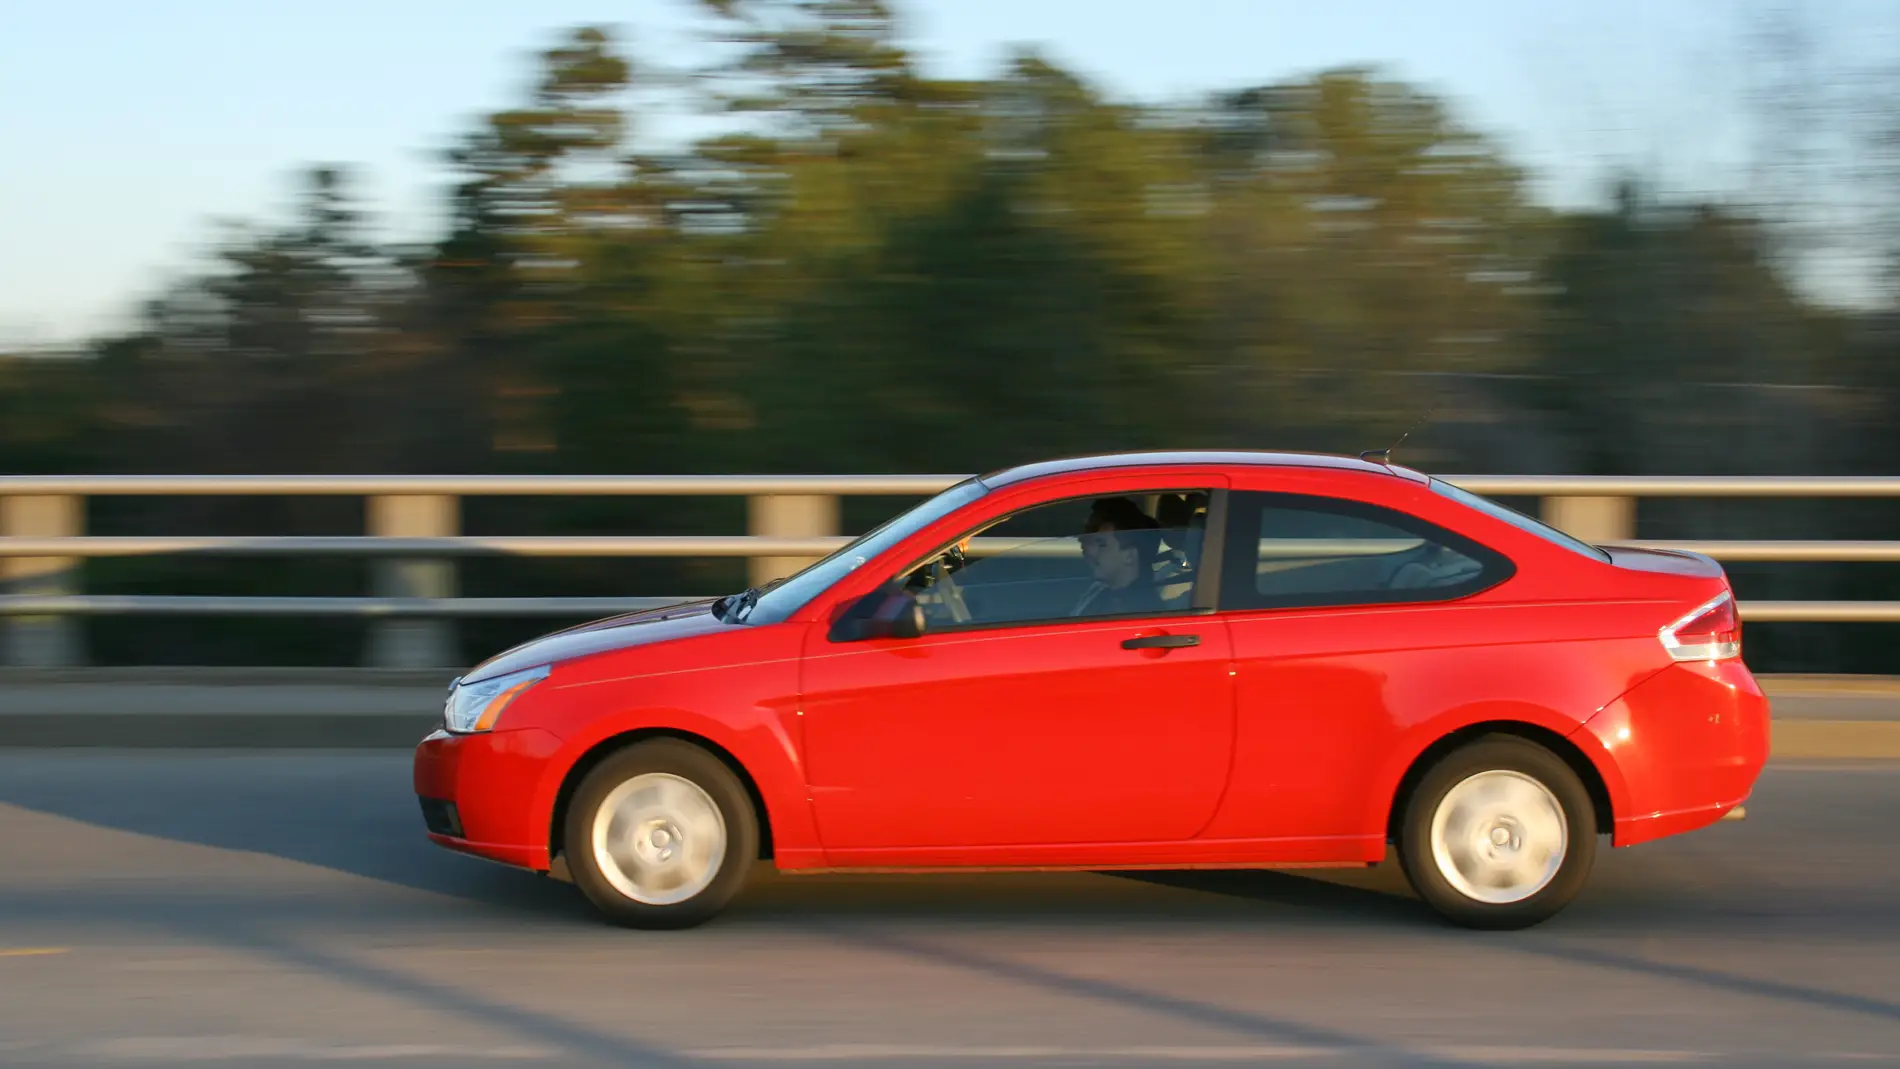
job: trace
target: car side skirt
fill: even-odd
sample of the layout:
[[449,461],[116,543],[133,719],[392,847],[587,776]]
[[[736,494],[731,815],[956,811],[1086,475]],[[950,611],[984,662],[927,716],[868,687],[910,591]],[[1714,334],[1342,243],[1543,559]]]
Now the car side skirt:
[[1362,866],[1383,860],[1388,846],[1381,836],[1331,836],[1311,838],[1240,839],[1161,842],[1061,844],[1030,844],[988,847],[923,847],[828,851],[802,865],[779,862],[783,871],[967,871],[1100,870],[1325,866]]
[[1118,864],[1030,865],[866,866],[822,867],[780,870],[787,876],[825,875],[937,875],[1105,872],[1146,871],[1276,871],[1362,869],[1374,867],[1379,862],[1363,861],[1317,861],[1312,862],[1205,862]]

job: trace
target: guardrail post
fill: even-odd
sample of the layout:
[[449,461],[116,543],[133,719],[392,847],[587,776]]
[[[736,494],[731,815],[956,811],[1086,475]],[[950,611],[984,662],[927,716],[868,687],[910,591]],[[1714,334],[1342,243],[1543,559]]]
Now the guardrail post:
[[[6,662],[18,666],[51,667],[78,665],[83,659],[79,622],[71,616],[11,618],[6,625]],[[84,498],[76,494],[0,496],[0,536],[39,538],[80,536],[84,527]],[[61,596],[79,593],[79,562],[77,558],[50,557],[46,558],[8,558],[0,561],[0,588],[9,594],[27,596]]]
[[[831,495],[756,495],[748,499],[748,533],[755,536],[796,538],[833,536],[839,533],[840,520],[838,498]],[[749,582],[756,585],[793,573],[818,558],[761,556],[750,558]]]
[[[371,662],[380,668],[441,668],[459,663],[453,624],[447,619],[387,619],[374,624],[371,641]],[[449,494],[375,495],[367,500],[368,534],[387,537],[440,537],[457,535],[460,525],[459,499]],[[375,589],[378,596],[443,598],[455,595],[455,563],[445,560],[398,558],[374,562]]]
[[1612,496],[1552,496],[1542,499],[1542,517],[1544,521],[1572,536],[1593,544],[1627,541],[1635,538],[1635,498]]

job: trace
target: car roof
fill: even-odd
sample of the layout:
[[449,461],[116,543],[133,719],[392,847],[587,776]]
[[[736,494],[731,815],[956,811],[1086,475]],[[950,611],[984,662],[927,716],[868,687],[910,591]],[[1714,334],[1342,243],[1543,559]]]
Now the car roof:
[[1411,469],[1343,455],[1286,451],[1250,450],[1176,450],[1093,454],[1067,457],[1029,463],[998,470],[981,477],[980,481],[993,489],[1036,478],[1117,468],[1154,466],[1283,467],[1342,470],[1394,476],[1423,482],[1428,477]]

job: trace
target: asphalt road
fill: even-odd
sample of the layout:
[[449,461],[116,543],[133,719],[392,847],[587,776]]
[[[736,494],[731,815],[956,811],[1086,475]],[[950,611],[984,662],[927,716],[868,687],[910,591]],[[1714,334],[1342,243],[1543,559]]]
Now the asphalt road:
[[16,752],[0,753],[0,1064],[27,1066],[293,1066],[838,1065],[842,1066],[1615,1065],[1658,1062],[1776,1066],[1900,1063],[1900,765],[1773,767],[1741,822],[1603,857],[1587,895],[1562,917],[1529,933],[1472,933],[1441,927],[1385,873],[1323,879],[1284,874],[1006,876],[910,878],[772,877],[765,873],[728,916],[696,932],[636,933],[598,926],[571,887],[441,852],[423,840],[402,754]]

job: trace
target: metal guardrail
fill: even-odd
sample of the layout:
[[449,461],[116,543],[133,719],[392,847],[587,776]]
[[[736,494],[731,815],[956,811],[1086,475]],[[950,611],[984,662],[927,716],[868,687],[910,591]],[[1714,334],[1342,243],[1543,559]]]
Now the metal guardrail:
[[[367,496],[427,494],[457,496],[597,496],[928,495],[972,476],[965,474],[930,475],[459,475],[328,476],[324,475],[0,475],[0,496],[61,495],[96,496]],[[1847,498],[1900,497],[1900,476],[1601,476],[1476,474],[1435,476],[1472,492],[1489,496]]]
[[76,595],[49,597],[17,596],[0,599],[0,615],[26,616],[49,615],[97,616],[112,615],[211,615],[379,618],[417,618],[495,616],[599,617],[682,604],[704,598],[658,597],[476,597],[448,598],[252,596],[237,597],[142,595],[134,596]]
[[850,537],[778,538],[766,536],[448,536],[415,538],[372,536],[166,536],[98,537],[71,536],[35,539],[0,539],[0,557],[108,557],[184,554],[299,556],[441,557],[494,555],[536,557],[749,557],[764,555],[822,555],[850,542]]
[[[0,538],[0,557],[54,557],[99,558],[172,554],[213,554],[235,556],[297,556],[438,557],[491,555],[534,557],[735,557],[824,555],[852,542],[849,536],[790,538],[759,536],[454,536],[423,538],[363,536],[71,536],[54,538]],[[1722,561],[1772,562],[1900,562],[1900,541],[1622,540],[1601,543],[1605,546],[1680,550],[1701,553]],[[975,540],[971,549],[978,554],[1016,549],[1021,540]],[[1290,553],[1313,552],[1310,548],[1268,546]],[[1328,543],[1327,551],[1339,551],[1340,546]]]
[[611,475],[589,476],[484,475],[452,476],[424,475],[346,476],[302,475],[265,476],[235,475],[17,476],[0,476],[0,496],[56,494],[86,496],[372,496],[401,495],[494,496],[608,496],[929,495],[971,476],[965,475]]
[[[58,627],[69,617],[112,615],[223,615],[349,617],[399,619],[484,616],[595,616],[697,600],[693,598],[488,598],[452,596],[452,559],[484,556],[749,558],[759,580],[850,542],[838,529],[835,504],[840,496],[926,497],[968,477],[964,475],[238,476],[130,476],[0,476],[0,570],[16,593],[0,596],[0,617],[12,617],[12,629]],[[1724,562],[1900,562],[1900,541],[1637,540],[1633,537],[1635,500],[1646,498],[1900,498],[1900,477],[1572,476],[1444,475],[1441,479],[1487,497],[1541,497],[1545,520],[1593,543],[1697,551]],[[234,597],[86,595],[71,580],[76,561],[111,557],[197,554],[227,556],[344,556],[376,559],[381,597]],[[494,536],[458,534],[454,501],[468,496],[744,496],[753,504],[749,534],[699,536]],[[100,496],[357,496],[371,504],[370,534],[346,536],[89,536],[83,533],[83,500]],[[1741,604],[1742,616],[1750,621],[1843,622],[1900,621],[1900,601],[1754,601]],[[976,552],[993,551],[1001,540],[983,539]]]
[[[50,597],[14,596],[0,599],[0,616],[217,615],[221,616],[338,617],[378,619],[501,616],[540,617],[598,617],[689,603],[713,596],[663,598],[563,597],[471,597],[459,598],[297,597],[250,596],[242,597],[142,595],[138,596],[81,595]],[[1741,615],[1749,622],[1826,622],[1847,623],[1900,622],[1900,601],[1775,601],[1740,603]]]

